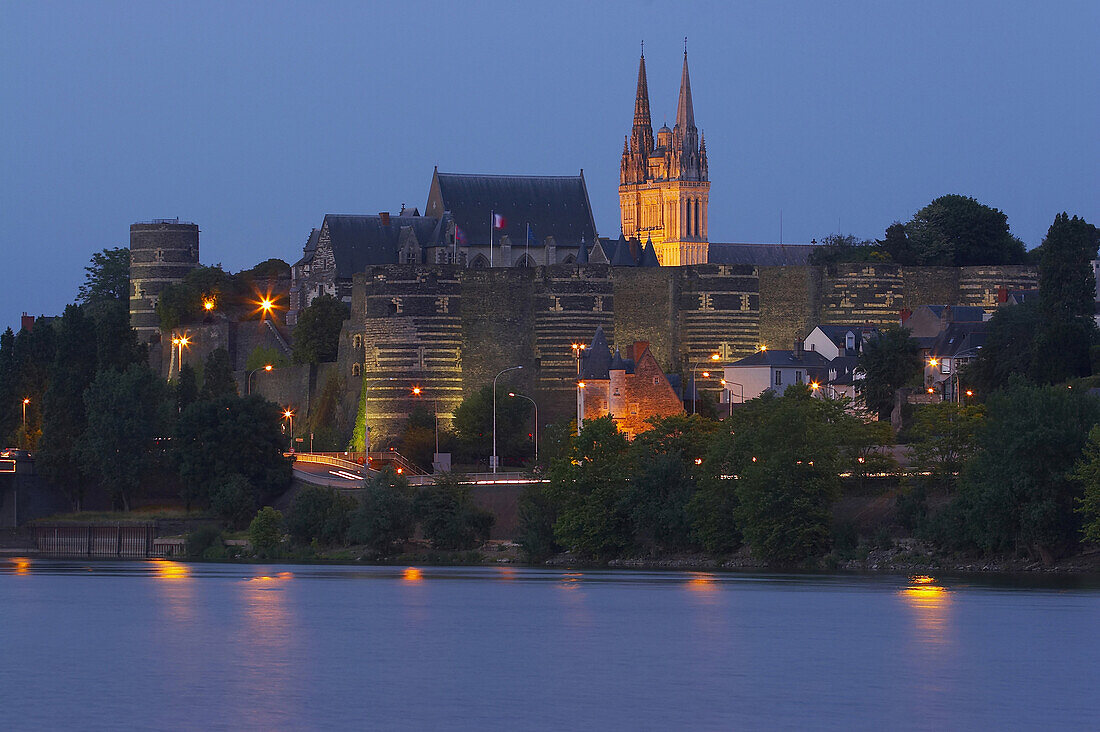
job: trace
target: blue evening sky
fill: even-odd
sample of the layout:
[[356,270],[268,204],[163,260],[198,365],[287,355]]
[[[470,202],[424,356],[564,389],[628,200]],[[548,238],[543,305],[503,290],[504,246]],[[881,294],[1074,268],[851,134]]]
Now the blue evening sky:
[[20,311],[54,315],[74,298],[92,252],[126,244],[130,222],[176,216],[201,225],[201,260],[238,270],[273,256],[292,262],[325,213],[397,212],[403,202],[423,209],[434,164],[446,172],[573,174],[583,167],[600,235],[619,234],[617,191],[620,152],[631,123],[639,44],[644,38],[655,127],[674,118],[684,36],[688,36],[696,121],[707,137],[711,178],[711,241],[778,241],[799,242],[841,231],[872,239],[940,194],[963,193],[1006,211],[1013,231],[1031,247],[1039,244],[1054,215],[1065,210],[1100,224],[1100,2],[559,2],[131,2],[9,2],[0,8],[0,246],[5,255],[0,296],[0,327],[17,324]]

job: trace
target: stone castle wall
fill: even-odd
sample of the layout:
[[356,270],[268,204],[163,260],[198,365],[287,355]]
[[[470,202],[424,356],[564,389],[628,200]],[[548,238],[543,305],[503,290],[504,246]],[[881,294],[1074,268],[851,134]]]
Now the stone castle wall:
[[527,269],[473,270],[443,265],[376,266],[355,277],[351,317],[342,336],[339,368],[347,386],[347,398],[356,400],[366,377],[373,439],[384,439],[397,431],[414,404],[411,387],[421,386],[423,399],[437,399],[444,424],[464,397],[488,384],[499,370],[520,364],[525,368],[502,377],[501,384],[536,398],[542,425],[575,414],[576,363],[571,344],[590,342],[597,327],[602,327],[612,345],[625,351],[634,341],[647,341],[659,365],[668,372],[685,372],[717,351],[725,362],[750,354],[762,343],[774,348],[788,348],[817,324],[850,322],[897,323],[900,310],[927,304],[979,305],[990,310],[996,308],[998,288],[1029,289],[1037,286],[1037,271],[1028,267],[914,268],[880,264],[825,267],[760,267],[711,264],[668,268],[613,268],[606,265],[557,265]]
[[153,338],[159,333],[159,320],[154,309],[160,294],[170,285],[180,282],[188,272],[198,266],[199,248],[199,229],[196,224],[174,221],[156,221],[148,223],[137,223],[130,226],[130,323],[143,341]]

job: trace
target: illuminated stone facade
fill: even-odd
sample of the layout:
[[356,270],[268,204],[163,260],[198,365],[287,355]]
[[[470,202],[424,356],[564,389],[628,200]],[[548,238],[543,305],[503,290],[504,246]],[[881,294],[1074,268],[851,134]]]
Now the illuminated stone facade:
[[640,58],[633,127],[623,146],[619,188],[622,233],[628,238],[636,238],[641,242],[651,241],[662,266],[707,264],[709,181],[705,141],[695,125],[686,50],[675,126],[671,130],[665,125],[653,137],[644,55]]

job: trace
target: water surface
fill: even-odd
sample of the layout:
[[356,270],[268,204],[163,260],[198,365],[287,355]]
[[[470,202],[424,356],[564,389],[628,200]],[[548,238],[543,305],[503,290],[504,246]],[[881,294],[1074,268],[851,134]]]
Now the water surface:
[[1100,584],[1086,580],[1028,580],[937,577],[581,571],[516,568],[419,568],[184,564],[169,561],[92,563],[0,558],[0,686],[5,729],[479,729],[1084,729],[1096,726],[1100,708],[1095,688],[1100,669]]

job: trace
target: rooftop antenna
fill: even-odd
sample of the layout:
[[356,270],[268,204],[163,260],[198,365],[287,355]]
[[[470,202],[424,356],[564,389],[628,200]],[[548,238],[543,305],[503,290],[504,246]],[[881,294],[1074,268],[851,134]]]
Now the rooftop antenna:
[[641,54],[643,58],[644,56],[644,38],[641,42]]
[[687,54],[688,38],[686,35],[684,38],[684,51],[685,55]]

